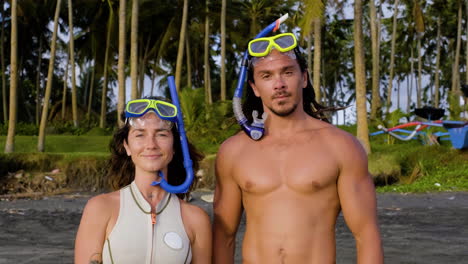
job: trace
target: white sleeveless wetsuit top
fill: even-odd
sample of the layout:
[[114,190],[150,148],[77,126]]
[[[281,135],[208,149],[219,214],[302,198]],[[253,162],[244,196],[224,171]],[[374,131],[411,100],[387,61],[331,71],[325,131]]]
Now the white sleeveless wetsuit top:
[[115,225],[105,242],[103,248],[103,263],[128,264],[151,264],[155,263],[174,264],[190,263],[192,256],[190,241],[186,233],[181,215],[179,198],[173,194],[167,193],[159,203],[156,208],[156,223],[153,230],[151,215],[151,205],[146,201],[133,180],[131,184],[125,187],[120,190],[120,206],[119,215]]

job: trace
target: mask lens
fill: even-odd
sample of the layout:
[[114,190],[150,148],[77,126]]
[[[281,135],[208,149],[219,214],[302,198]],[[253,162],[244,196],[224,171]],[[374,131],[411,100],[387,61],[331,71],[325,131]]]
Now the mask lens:
[[147,101],[142,101],[138,102],[134,102],[128,105],[128,107],[127,111],[131,113],[138,114],[143,113],[144,111],[148,106],[149,102]]
[[176,115],[176,111],[175,107],[161,103],[157,102],[159,103],[156,103],[156,107],[159,113],[162,117],[173,117]]
[[261,41],[257,41],[251,42],[250,46],[250,50],[254,53],[262,53],[266,51],[270,43],[268,40],[259,40]]
[[275,39],[275,43],[283,49],[289,48],[294,46],[295,42],[293,37],[290,35],[286,35],[279,38]]

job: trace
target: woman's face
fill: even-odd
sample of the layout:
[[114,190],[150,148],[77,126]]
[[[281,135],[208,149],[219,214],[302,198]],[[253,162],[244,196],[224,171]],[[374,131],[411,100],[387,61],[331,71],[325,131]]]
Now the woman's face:
[[142,117],[136,118],[132,118],[129,120],[130,126],[128,137],[126,143],[124,140],[124,146],[128,155],[130,156],[135,166],[136,174],[137,175],[141,173],[155,173],[161,170],[165,170],[172,159],[174,154],[173,145],[173,135],[171,131],[172,126],[170,122],[162,120],[154,113],[150,111]]

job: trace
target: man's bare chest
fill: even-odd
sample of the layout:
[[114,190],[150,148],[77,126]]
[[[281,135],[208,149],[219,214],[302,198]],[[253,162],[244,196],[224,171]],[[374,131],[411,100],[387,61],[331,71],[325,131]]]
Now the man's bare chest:
[[254,147],[246,149],[240,157],[234,172],[234,177],[243,191],[253,193],[266,193],[271,192],[279,188],[289,188],[294,191],[308,193],[315,192],[327,187],[331,184],[335,184],[339,173],[339,166],[335,158],[330,151],[323,148],[316,149],[310,144],[283,144],[285,145],[264,146]]

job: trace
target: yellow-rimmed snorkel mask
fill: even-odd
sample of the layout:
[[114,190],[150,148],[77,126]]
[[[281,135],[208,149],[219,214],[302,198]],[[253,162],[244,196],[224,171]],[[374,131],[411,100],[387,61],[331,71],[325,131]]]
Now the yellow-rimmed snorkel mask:
[[297,45],[297,39],[293,33],[283,33],[270,37],[264,37],[251,40],[248,44],[249,55],[253,57],[262,57],[266,56],[270,53],[273,48],[283,53],[293,50]]

